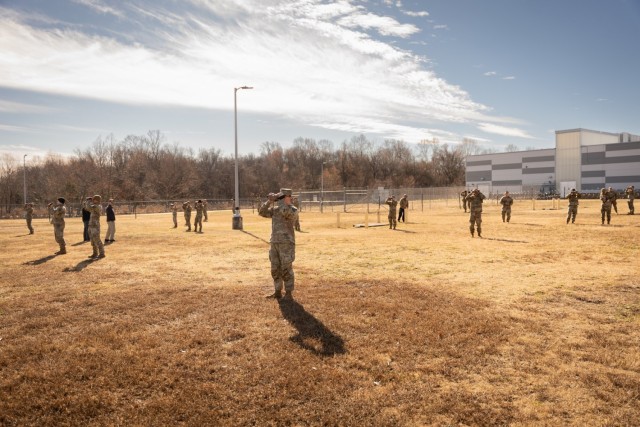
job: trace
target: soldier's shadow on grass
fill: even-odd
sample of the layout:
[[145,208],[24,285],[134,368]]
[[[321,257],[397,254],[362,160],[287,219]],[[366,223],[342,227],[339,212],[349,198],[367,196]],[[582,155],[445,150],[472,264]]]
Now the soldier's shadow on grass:
[[332,356],[346,353],[343,339],[331,331],[320,321],[305,310],[303,306],[294,300],[278,299],[280,309],[285,319],[297,330],[298,334],[289,339],[297,344],[302,348],[308,350],[317,355],[322,356]]
[[513,243],[529,243],[528,241],[524,241],[508,239],[497,238],[483,237],[482,240],[487,240],[504,242]]
[[244,230],[242,230],[242,232],[248,235],[249,235],[254,238],[260,240],[265,243],[268,244],[270,243],[266,240],[262,238]]
[[75,243],[70,246],[79,246],[90,242],[88,241],[82,241]]
[[44,263],[56,257],[57,255],[53,254],[55,255],[50,255],[36,260],[24,262],[23,265],[39,265]]
[[416,232],[415,231],[400,229],[395,229],[394,231],[405,233],[416,234]]
[[89,265],[98,260],[96,259],[88,259],[78,263],[75,267],[68,267],[63,270],[65,272],[79,272],[81,271]]

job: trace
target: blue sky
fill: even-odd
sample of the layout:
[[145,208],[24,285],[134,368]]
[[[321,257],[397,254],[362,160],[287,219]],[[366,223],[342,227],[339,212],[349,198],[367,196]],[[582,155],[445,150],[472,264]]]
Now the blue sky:
[[555,130],[579,128],[640,134],[638,73],[640,69],[640,0],[357,0],[345,1],[295,0],[0,0],[0,152],[33,158],[50,152],[68,154],[91,145],[98,137],[140,135],[156,129],[165,133],[167,143],[197,149],[214,147],[226,154],[233,154],[233,87],[248,85],[255,89],[238,91],[239,152],[257,154],[263,141],[276,141],[287,147],[296,136],[330,140],[336,145],[360,133],[377,142],[390,137],[412,143],[436,138],[442,143],[457,144],[464,138],[476,139],[482,146],[502,151],[509,143],[524,149],[554,147]]

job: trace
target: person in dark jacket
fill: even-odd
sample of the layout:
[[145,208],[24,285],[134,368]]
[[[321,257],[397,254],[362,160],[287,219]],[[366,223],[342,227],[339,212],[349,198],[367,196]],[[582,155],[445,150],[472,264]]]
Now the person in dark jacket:
[[109,199],[105,212],[106,212],[107,230],[106,236],[105,238],[105,242],[114,242],[115,230],[115,213],[113,207],[113,199]]
[[84,227],[83,236],[83,240],[86,242],[90,241],[89,230],[89,223],[91,214],[89,210],[86,209],[86,203],[92,200],[92,198],[91,197],[87,197],[84,202],[82,208],[82,219]]

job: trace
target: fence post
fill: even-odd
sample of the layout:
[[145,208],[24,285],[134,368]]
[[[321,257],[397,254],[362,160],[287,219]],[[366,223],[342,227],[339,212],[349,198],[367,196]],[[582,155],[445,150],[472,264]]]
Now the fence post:
[[336,212],[336,218],[337,224],[337,228],[340,228],[340,212]]
[[347,194],[346,185],[343,190],[344,207],[343,210],[346,214],[347,210]]

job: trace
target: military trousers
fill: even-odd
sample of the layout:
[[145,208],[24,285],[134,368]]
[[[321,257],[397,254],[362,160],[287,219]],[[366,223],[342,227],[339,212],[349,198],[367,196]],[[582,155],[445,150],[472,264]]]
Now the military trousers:
[[104,246],[102,241],[100,237],[100,226],[90,225],[89,228],[89,234],[92,247],[93,251],[93,255],[104,255]]
[[64,232],[65,224],[63,223],[61,224],[54,224],[54,233],[55,241],[58,243],[61,250],[64,250],[66,246],[66,243],[64,239]]
[[191,216],[189,215],[185,215],[185,226],[187,226],[189,232],[191,229]]
[[172,215],[173,219],[174,227],[177,227],[178,226],[177,219],[177,212],[173,212]]
[[198,232],[199,230],[201,233],[202,229],[202,215],[197,215],[195,216],[194,225],[194,231]]
[[284,284],[285,291],[290,292],[294,290],[294,273],[292,265],[295,259],[295,243],[287,242],[281,243],[271,243],[269,254],[269,258],[271,263],[271,273],[274,283],[275,291],[280,292]]
[[634,214],[634,199],[629,199],[631,200],[628,200],[629,213],[632,214]]
[[604,224],[606,216],[607,223],[610,223],[611,217],[611,206],[607,207],[602,207],[601,210],[601,214],[602,224]]
[[474,209],[470,210],[470,230],[472,234],[474,231],[474,225],[476,229],[480,235],[481,231],[482,215],[482,211],[480,210],[472,210]]
[[34,230],[32,226],[32,219],[31,217],[27,217],[26,220],[27,226],[30,232],[30,234],[33,234],[34,232]]
[[502,219],[504,223],[505,219],[508,223],[510,221],[511,213],[511,209],[510,207],[502,210]]
[[391,228],[395,229],[396,227],[397,222],[395,216],[395,212],[390,212],[388,217],[389,223],[389,228]]
[[572,223],[574,222],[577,215],[578,207],[576,206],[569,206],[568,210],[567,223],[568,223],[571,218]]

